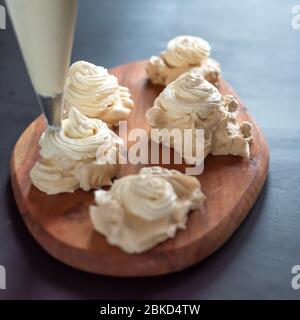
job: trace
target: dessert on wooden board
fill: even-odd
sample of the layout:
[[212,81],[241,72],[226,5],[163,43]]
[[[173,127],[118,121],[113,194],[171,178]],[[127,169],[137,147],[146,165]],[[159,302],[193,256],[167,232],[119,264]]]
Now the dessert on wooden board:
[[134,175],[129,175],[116,180],[109,191],[99,190],[95,192],[95,198],[96,206],[90,206],[90,215],[93,225],[97,231],[106,236],[109,243],[117,246],[128,253],[141,253],[146,251],[169,238],[173,238],[178,230],[185,229],[189,211],[199,207],[205,198],[200,189],[200,182],[194,177],[185,175],[175,170],[170,170],[159,167],[146,167],[141,169],[139,173]]
[[119,169],[118,164],[111,164],[110,157],[115,156],[119,145],[123,143],[122,139],[117,136],[113,131],[109,129],[106,123],[99,119],[90,119],[80,113],[80,111],[72,107],[69,111],[67,119],[63,120],[62,129],[54,131],[48,128],[42,135],[39,142],[40,146],[40,158],[31,170],[30,175],[33,184],[40,190],[48,194],[56,194],[66,192],[74,192],[77,188],[81,188],[86,191],[111,184],[111,179],[116,176]]
[[[158,265],[149,270],[149,274],[159,274],[179,270],[200,260],[212,252],[226,240],[239,224],[252,206],[264,182],[268,165],[268,153],[264,142],[258,147],[255,143],[256,139],[263,141],[253,119],[248,115],[238,99],[221,78],[219,64],[210,59],[210,46],[204,39],[188,36],[179,36],[170,41],[166,51],[161,54],[159,64],[170,70],[166,74],[166,68],[158,77],[159,81],[153,77],[153,57],[148,61],[117,68],[111,72],[85,61],[76,62],[70,67],[65,88],[65,108],[63,124],[59,131],[44,130],[40,138],[40,156],[36,156],[31,160],[30,177],[33,183],[39,190],[30,189],[37,197],[48,201],[45,197],[59,197],[69,193],[68,197],[77,197],[80,188],[81,195],[76,201],[76,207],[81,203],[84,208],[84,226],[90,230],[87,234],[97,233],[106,236],[94,242],[91,248],[85,248],[91,255],[107,246],[123,252],[120,258],[127,262],[136,256],[147,257],[153,262],[153,252],[167,249],[170,241],[178,251],[177,244],[185,237],[180,234],[188,232],[192,228],[188,219],[195,221],[195,213],[199,218],[194,227],[198,226],[196,240],[186,240],[188,249],[195,245],[208,247],[195,257],[196,247],[190,250],[194,252],[186,262],[177,262],[168,272],[166,265],[163,271],[157,271]],[[122,120],[129,120],[130,128],[138,127],[141,123],[143,128],[165,130],[179,129],[184,135],[184,129],[203,130],[205,166],[203,176],[192,177],[184,174],[185,165],[179,166],[181,173],[173,163],[166,170],[161,163],[145,167],[131,164],[119,164],[117,159],[124,142],[114,130]],[[229,161],[233,162],[230,168],[238,175],[239,168],[253,170],[253,160],[256,156],[264,165],[255,171],[248,187],[259,180],[249,202],[231,214],[239,216],[228,231],[224,231],[218,242],[213,244],[213,226],[204,224],[199,215],[207,214],[223,230],[222,223],[229,218],[229,210],[224,203],[224,218],[219,217],[212,203],[219,200],[210,195],[212,184],[209,177],[216,178],[213,168],[221,174],[227,175]],[[92,265],[90,260],[76,262],[55,251],[45,244],[45,238],[39,242],[52,254],[61,260],[81,269],[97,273],[120,274],[120,268],[115,267],[118,271],[104,271],[104,267]],[[145,85],[148,76],[154,84],[159,83],[166,87],[162,91],[154,85]],[[145,267],[137,266],[136,275],[146,275]],[[102,258],[111,260],[105,262],[109,266],[116,260],[103,254]],[[237,177],[231,177],[228,187],[232,191],[232,184]],[[236,156],[242,160],[230,160],[227,155]],[[12,159],[12,170],[16,172],[16,163]],[[216,161],[208,154],[221,156]],[[135,275],[130,271],[124,270],[124,275]],[[95,195],[83,196],[85,190]],[[19,182],[14,182],[14,189],[18,188]],[[176,145],[169,143],[169,147],[176,149]],[[205,180],[201,190],[199,181]],[[101,256],[93,257],[97,261],[101,261]],[[209,233],[210,237],[204,237],[204,231]],[[13,180],[20,174],[13,173]],[[25,184],[30,182],[28,173]],[[222,168],[222,156],[224,156],[224,168]],[[222,188],[227,188],[222,179]],[[102,187],[111,185],[110,190]],[[251,179],[247,174],[243,179]],[[131,76],[137,78],[131,82]]]
[[196,69],[198,74],[202,75],[207,80],[213,84],[217,84],[221,74],[221,68],[219,63],[215,59],[210,58],[211,48],[210,44],[205,40],[199,37],[185,35],[179,36],[172,39],[168,42],[166,50],[161,52],[159,56],[151,56],[146,68],[148,76],[153,84],[167,85],[173,81],[182,74],[191,70]]
[[[204,158],[210,153],[214,155],[234,155],[249,158],[250,154],[250,150],[249,146],[252,138],[251,133],[251,124],[245,121],[240,124],[237,122],[238,110],[238,102],[233,96],[229,95],[223,97],[217,88],[206,80],[195,69],[179,76],[176,80],[169,84],[155,100],[152,108],[147,111],[146,115],[149,125],[153,128],[172,130],[173,129],[180,129],[179,133],[183,134],[185,129],[192,129],[195,142],[196,129],[200,129],[204,130]],[[171,146],[177,149],[173,142]],[[159,143],[165,141],[156,141]],[[171,142],[176,141],[174,138]]]

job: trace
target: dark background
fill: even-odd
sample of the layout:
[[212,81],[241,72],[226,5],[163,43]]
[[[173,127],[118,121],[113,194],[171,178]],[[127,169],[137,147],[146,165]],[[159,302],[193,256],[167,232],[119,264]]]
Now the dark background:
[[211,43],[214,57],[221,62],[224,76],[239,94],[264,131],[270,147],[271,157],[269,178],[260,197],[247,218],[238,230],[224,246],[204,262],[179,273],[161,277],[138,279],[121,279],[92,275],[72,269],[53,259],[38,246],[27,231],[18,212],[11,189],[9,174],[9,164],[11,151],[20,134],[35,117],[39,115],[40,111],[10,24],[6,30],[0,30],[0,250],[0,264],[7,268],[7,291],[0,291],[0,299],[15,298],[37,299],[42,298],[55,298],[102,299],[106,298],[193,299],[221,299],[238,298],[245,299],[290,298],[299,299],[300,292],[291,288],[291,267],[300,263],[300,150],[299,146],[300,100],[300,30],[293,30],[291,26],[291,9],[298,1],[267,0],[231,1],[204,0],[200,1],[165,0],[147,1],[136,0],[102,1],[81,0],[72,60],[84,59],[99,65],[110,67],[131,61],[148,58],[164,49],[168,40],[179,34],[189,34],[201,36]]

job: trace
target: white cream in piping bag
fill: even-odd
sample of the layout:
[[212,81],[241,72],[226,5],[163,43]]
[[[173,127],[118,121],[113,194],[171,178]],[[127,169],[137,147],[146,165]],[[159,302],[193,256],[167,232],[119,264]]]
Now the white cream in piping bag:
[[158,167],[148,167],[140,170],[139,174],[126,176],[115,181],[109,191],[99,190],[95,192],[95,199],[96,205],[90,207],[90,216],[95,230],[104,235],[109,243],[119,247],[124,251],[131,254],[136,253],[141,253],[170,238],[174,237],[177,231],[185,228],[189,211],[199,207],[205,198],[201,191],[199,182],[196,178],[184,175],[175,170],[169,170]]
[[77,2],[73,0],[9,0],[6,2],[23,55],[32,83],[37,94],[44,97],[54,97],[63,93],[64,89],[65,80],[70,61],[76,17]]
[[81,188],[86,191],[106,185],[110,185],[113,177],[117,174],[119,168],[114,159],[118,156],[119,147],[123,142],[114,132],[110,130],[104,122],[98,119],[90,119],[83,115],[76,108],[71,108],[69,112],[69,117],[63,121],[62,128],[56,131],[49,129],[43,133],[40,139],[40,152],[41,158],[31,170],[30,175],[33,184],[40,190],[48,194],[56,194],[66,192],[74,192],[77,188]]
[[[195,136],[195,129],[204,129],[204,156],[210,153],[216,155],[234,155],[248,158],[250,154],[249,145],[252,138],[251,133],[251,124],[247,122],[237,123],[238,109],[238,101],[232,96],[228,95],[223,97],[215,86],[205,80],[201,74],[195,69],[182,75],[173,82],[168,85],[156,99],[152,108],[147,111],[146,115],[149,125],[153,128],[173,130],[171,129],[178,128],[183,133],[184,129],[192,129],[194,133],[193,141],[196,141]],[[176,146],[172,145],[171,146],[176,149]]]
[[130,113],[134,107],[133,101],[131,100],[128,88],[120,86],[116,77],[108,73],[107,69],[104,68],[85,61],[78,61],[70,67],[68,76],[66,81],[65,98],[65,106],[67,110],[74,106],[83,114],[91,118],[97,118],[107,123],[110,127],[118,125],[118,122],[122,120],[126,120]]
[[153,56],[150,58],[146,68],[147,73],[151,81],[155,84],[167,85],[178,78],[178,76],[195,68],[197,68],[197,72],[202,75],[205,79],[214,84],[218,82],[221,72],[219,63],[208,57],[210,56],[211,48],[208,42],[202,38],[184,35],[185,36],[178,36],[170,40],[165,51],[161,52],[160,56]]

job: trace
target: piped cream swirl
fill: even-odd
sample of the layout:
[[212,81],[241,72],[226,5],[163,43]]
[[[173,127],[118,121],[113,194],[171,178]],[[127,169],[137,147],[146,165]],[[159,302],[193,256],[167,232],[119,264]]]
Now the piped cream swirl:
[[[149,124],[152,128],[173,130],[178,128],[183,135],[185,129],[192,129],[193,133],[193,150],[195,150],[195,145],[196,129],[204,129],[204,156],[210,153],[217,155],[228,154],[249,157],[250,152],[249,148],[249,144],[251,140],[251,125],[245,122],[240,124],[237,123],[238,107],[238,101],[231,96],[222,96],[217,88],[203,78],[195,69],[180,76],[173,82],[167,86],[154,102],[153,107],[147,111],[146,116]],[[179,152],[183,150],[177,150],[174,143],[170,145]],[[157,141],[165,143],[161,140]]]
[[74,106],[83,114],[91,118],[97,118],[102,120],[110,126],[116,126],[120,120],[126,120],[134,106],[133,101],[131,100],[128,88],[120,86],[116,77],[108,73],[107,69],[104,68],[85,61],[79,61],[71,65],[66,83],[65,96],[65,106],[67,110]]
[[174,112],[195,113],[200,117],[207,118],[212,114],[216,112],[222,112],[224,108],[222,101],[222,96],[217,89],[217,88],[208,83],[199,73],[191,71],[193,72],[186,73],[180,76],[180,79],[171,83],[159,96],[160,103],[163,105],[164,109]]
[[161,52],[160,56],[153,56],[150,58],[146,68],[147,73],[151,81],[155,84],[167,85],[174,81],[182,74],[190,71],[195,68],[197,68],[197,72],[203,76],[207,80],[216,85],[220,77],[221,71],[219,63],[208,57],[210,56],[211,48],[208,42],[202,38],[191,36],[184,36],[178,36],[170,40],[165,51]]
[[123,141],[112,131],[107,126],[103,121],[96,119],[90,119],[83,115],[76,108],[71,108],[69,112],[69,117],[63,121],[62,130],[54,131],[49,129],[44,132],[40,139],[40,154],[42,158],[35,165],[31,171],[30,175],[33,183],[38,189],[49,194],[55,194],[63,192],[72,192],[80,187],[87,191],[93,188],[97,188],[111,183],[111,178],[115,176],[118,170],[118,166],[112,163],[118,155],[118,147]]
[[141,175],[133,175],[127,178],[116,181],[111,190],[111,195],[124,207],[127,212],[131,214],[149,221],[159,219],[168,216],[172,211],[176,202],[177,197],[171,185],[165,180],[158,177],[152,177],[150,178],[146,175],[139,174]]
[[139,174],[127,176],[115,181],[110,191],[96,191],[95,196],[96,206],[90,206],[90,216],[95,229],[99,232],[105,235],[109,243],[119,247],[128,253],[139,253],[147,250],[170,237],[174,237],[177,230],[185,228],[188,212],[197,207],[203,202],[204,197],[200,189],[200,184],[196,178],[184,175],[174,170],[169,170],[158,167],[142,168]]
[[172,67],[182,67],[188,65],[193,65],[195,66],[199,65],[203,62],[210,56],[211,48],[208,42],[202,38],[191,36],[178,36],[169,41],[167,48],[161,55],[161,56],[168,65]]

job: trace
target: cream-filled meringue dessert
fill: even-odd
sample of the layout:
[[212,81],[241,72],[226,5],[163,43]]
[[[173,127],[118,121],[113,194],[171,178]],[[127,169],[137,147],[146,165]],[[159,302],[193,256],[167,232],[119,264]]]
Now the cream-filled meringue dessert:
[[108,73],[107,69],[104,68],[85,61],[78,61],[71,65],[66,82],[65,93],[65,107],[68,111],[72,107],[76,107],[80,112],[88,117],[100,119],[108,124],[108,127],[117,126],[119,121],[126,120],[130,113],[134,107],[128,88],[119,85],[118,80],[115,76]]
[[184,175],[175,170],[170,170],[159,167],[142,168],[138,174],[126,176],[114,181],[113,185],[109,191],[99,190],[95,192],[95,199],[96,205],[90,207],[90,217],[93,225],[96,231],[104,235],[109,243],[119,247],[124,251],[131,254],[143,252],[166,240],[175,236],[177,230],[185,228],[189,211],[199,207],[205,198],[201,191],[199,181],[194,177]]
[[[223,97],[216,87],[204,79],[201,73],[199,73],[196,69],[182,75],[173,82],[168,85],[159,96],[155,99],[153,107],[148,110],[146,116],[150,127],[154,128],[171,130],[177,127],[183,133],[185,129],[192,129],[194,134],[197,129],[204,129],[204,157],[210,153],[216,155],[234,155],[248,158],[250,154],[249,147],[252,138],[251,133],[251,124],[247,122],[237,123],[238,109],[238,101],[232,96],[228,95]],[[176,150],[176,146],[171,142],[171,146]],[[163,141],[155,141],[159,143]]]
[[106,185],[110,185],[112,177],[115,177],[119,169],[116,159],[119,154],[119,147],[123,144],[123,140],[118,137],[115,133],[108,128],[107,124],[98,119],[91,119],[83,115],[75,108],[71,108],[67,119],[63,120],[62,127],[60,130],[55,130],[47,129],[42,135],[39,142],[41,159],[37,161],[30,173],[32,183],[40,190],[48,194],[56,194],[66,192],[74,192],[77,188],[81,188],[86,191]]
[[213,59],[210,58],[211,48],[208,42],[201,38],[193,36],[184,35],[182,36],[178,36],[170,40],[165,51],[161,52],[160,56],[153,56],[150,58],[146,68],[147,73],[152,83],[156,84],[167,85],[178,78],[182,74],[191,70],[192,69],[197,68],[198,73],[202,75],[205,79],[216,85],[220,77],[221,71],[219,63]]

